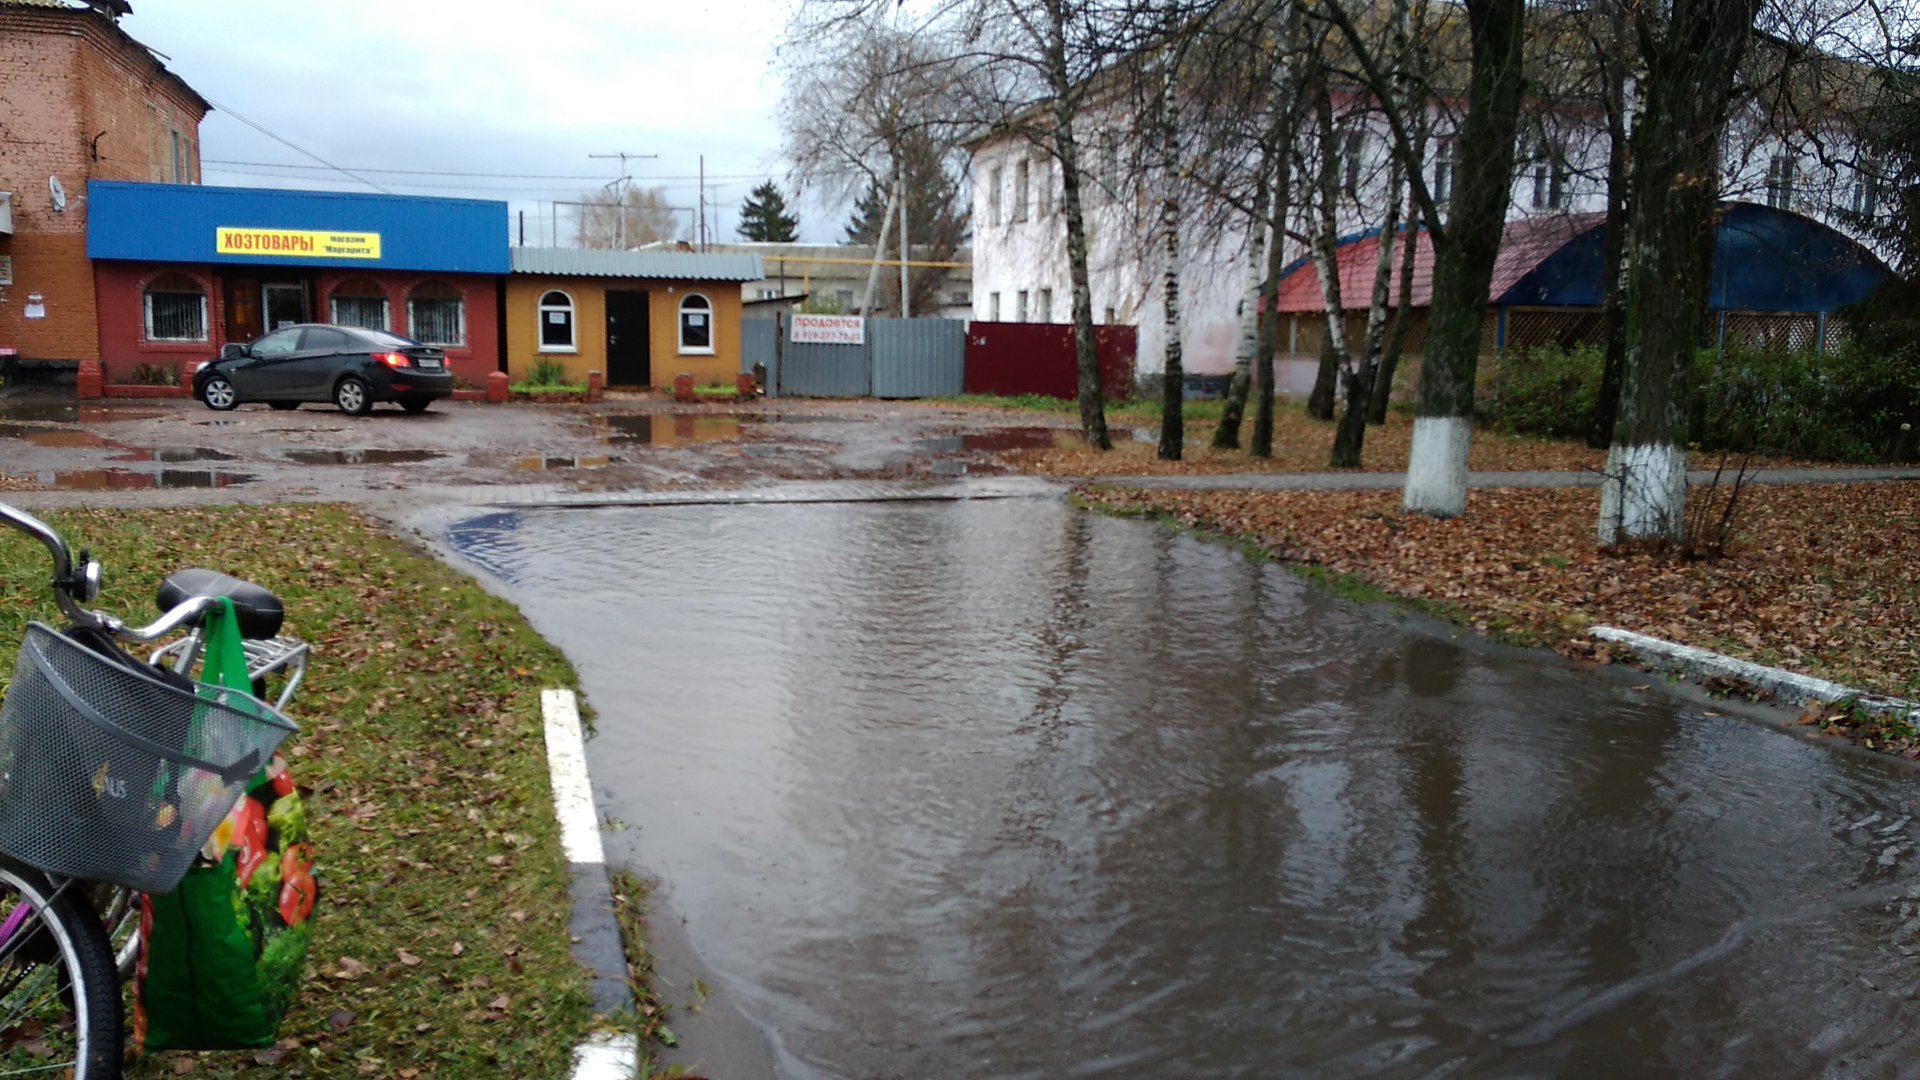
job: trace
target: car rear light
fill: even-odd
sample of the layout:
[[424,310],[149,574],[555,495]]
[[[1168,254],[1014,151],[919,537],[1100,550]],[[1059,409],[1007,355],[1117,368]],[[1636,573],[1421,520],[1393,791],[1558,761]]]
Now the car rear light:
[[396,352],[383,352],[373,354],[373,359],[393,368],[411,367],[411,362],[404,354]]

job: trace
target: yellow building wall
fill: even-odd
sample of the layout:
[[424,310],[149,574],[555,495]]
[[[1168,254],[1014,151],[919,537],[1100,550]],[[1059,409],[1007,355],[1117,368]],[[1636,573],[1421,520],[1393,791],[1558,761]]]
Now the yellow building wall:
[[[569,381],[583,381],[589,371],[606,372],[606,291],[613,290],[645,291],[649,294],[650,370],[654,386],[669,387],[677,374],[690,373],[696,385],[731,384],[740,368],[742,302],[738,283],[664,281],[648,279],[543,276],[514,274],[506,282],[506,352],[510,380],[525,380],[542,360],[558,362],[566,369]],[[539,300],[553,289],[567,293],[573,299],[575,315],[575,348],[571,351],[542,351],[539,346]],[[712,303],[714,353],[710,355],[680,353],[678,347],[679,304],[688,293],[698,293]]]

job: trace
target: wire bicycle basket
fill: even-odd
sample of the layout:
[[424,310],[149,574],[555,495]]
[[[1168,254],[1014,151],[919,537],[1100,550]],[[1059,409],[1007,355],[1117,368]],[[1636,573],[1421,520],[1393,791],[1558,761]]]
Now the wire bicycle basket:
[[238,690],[171,684],[130,658],[106,656],[41,623],[30,623],[0,713],[0,850],[43,871],[155,893],[171,892],[255,774],[296,726],[267,703]]

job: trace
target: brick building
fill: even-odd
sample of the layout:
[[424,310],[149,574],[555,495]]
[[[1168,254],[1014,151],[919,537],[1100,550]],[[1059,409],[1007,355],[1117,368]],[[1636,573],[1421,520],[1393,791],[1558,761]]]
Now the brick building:
[[94,275],[87,253],[88,182],[100,179],[191,185],[199,181],[199,125],[211,105],[115,22],[128,9],[125,0],[95,0],[80,8],[57,0],[0,0],[0,194],[9,212],[0,219],[0,348],[14,348],[22,360],[72,362],[101,358]]

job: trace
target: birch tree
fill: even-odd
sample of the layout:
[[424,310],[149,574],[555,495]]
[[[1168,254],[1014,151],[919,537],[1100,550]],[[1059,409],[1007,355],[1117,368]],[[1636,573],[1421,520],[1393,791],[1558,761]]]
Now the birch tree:
[[[1511,192],[1517,127],[1524,81],[1522,48],[1526,23],[1526,0],[1463,0],[1470,50],[1466,108],[1457,142],[1461,173],[1445,223],[1419,170],[1408,171],[1435,253],[1433,291],[1403,503],[1409,511],[1443,517],[1459,516],[1465,509],[1475,378],[1480,348],[1481,328]],[[1370,88],[1385,99],[1393,80],[1357,27],[1345,0],[1323,0],[1326,11],[1353,49]],[[1399,153],[1411,157],[1414,132],[1399,108],[1384,108]]]

